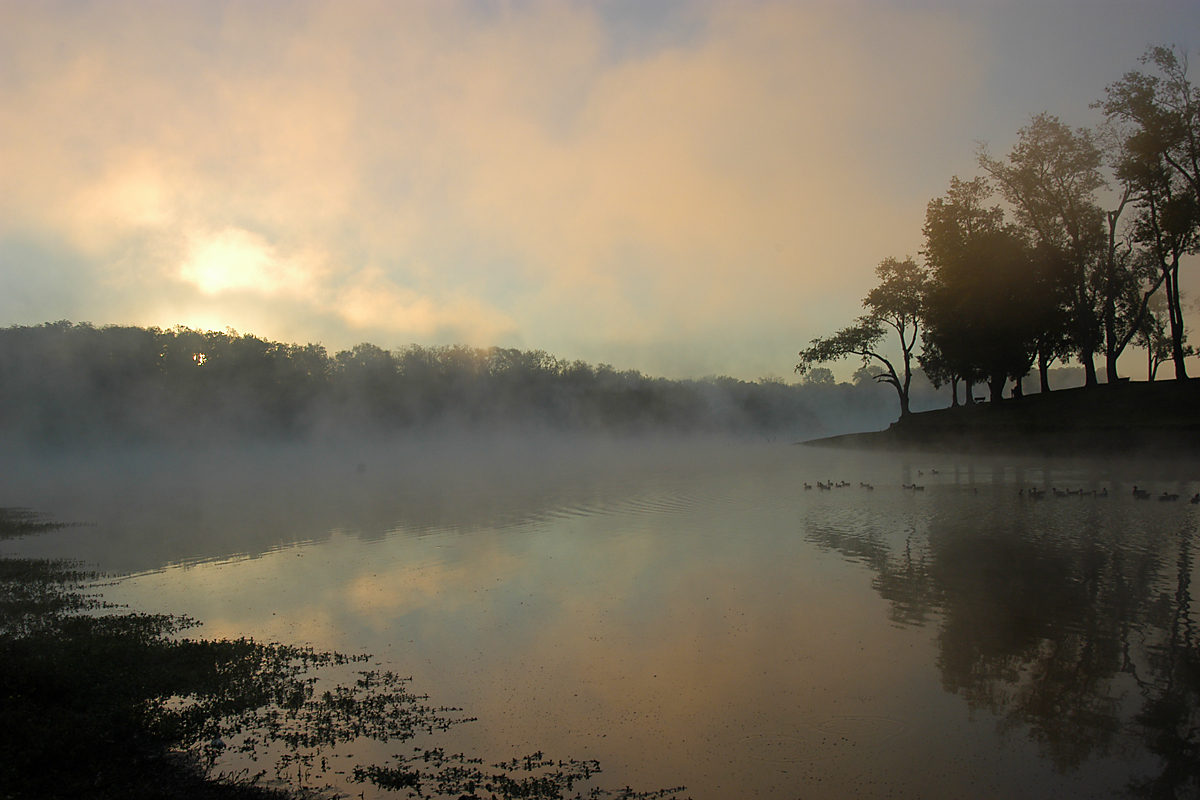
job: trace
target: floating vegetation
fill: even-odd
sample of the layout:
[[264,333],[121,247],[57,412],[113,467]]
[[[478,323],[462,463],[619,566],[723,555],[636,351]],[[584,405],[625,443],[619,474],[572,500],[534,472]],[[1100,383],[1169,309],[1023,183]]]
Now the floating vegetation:
[[[282,798],[333,793],[327,782],[337,775],[416,797],[560,798],[609,797],[644,800],[675,797],[679,789],[644,793],[576,787],[601,771],[595,761],[551,761],[539,753],[483,769],[481,760],[428,748],[381,766],[344,763],[353,756],[336,752],[339,746],[365,738],[387,743],[403,742],[471,721],[460,709],[434,706],[408,688],[409,680],[389,671],[357,669],[371,658],[249,640],[203,640],[182,635],[200,624],[186,617],[119,612],[86,589],[100,576],[73,562],[1,558],[0,567],[0,745],[0,797],[175,798]],[[22,509],[0,509],[0,539],[45,531],[59,526]],[[267,770],[217,771],[230,756],[246,762],[274,761],[275,786],[266,785]]]

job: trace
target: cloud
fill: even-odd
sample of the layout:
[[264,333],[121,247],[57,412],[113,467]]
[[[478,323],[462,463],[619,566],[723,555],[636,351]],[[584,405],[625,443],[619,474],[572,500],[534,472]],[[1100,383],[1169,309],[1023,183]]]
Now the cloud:
[[[269,336],[324,337],[337,348],[362,338],[468,337],[471,344],[524,344],[574,356],[624,352],[642,369],[692,372],[720,354],[716,371],[785,371],[798,344],[853,317],[882,257],[916,252],[925,201],[942,192],[951,174],[972,172],[975,140],[989,135],[978,122],[1002,57],[981,10],[879,3],[689,2],[647,16],[633,3],[311,2],[286,5],[215,2],[166,7],[137,3],[5,4],[0,7],[0,183],[0,237],[35,236],[66,242],[109,293],[105,306],[136,317],[109,320],[170,325],[184,309]],[[53,296],[44,296],[42,316],[60,317]]]
[[427,339],[458,338],[476,341],[495,341],[512,333],[514,325],[509,318],[470,296],[431,297],[392,283],[378,267],[368,267],[355,274],[338,292],[330,310],[355,330],[386,330],[407,332]]

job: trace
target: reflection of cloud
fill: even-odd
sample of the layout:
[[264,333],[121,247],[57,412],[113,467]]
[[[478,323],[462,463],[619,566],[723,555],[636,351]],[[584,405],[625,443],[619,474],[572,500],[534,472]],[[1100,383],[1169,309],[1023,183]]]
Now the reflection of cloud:
[[518,571],[521,565],[519,557],[497,548],[485,547],[483,556],[460,562],[431,561],[415,566],[381,572],[377,569],[369,574],[362,572],[349,578],[341,598],[346,613],[361,619],[361,623],[376,630],[387,629],[403,616],[437,606],[440,613],[460,613],[478,587],[496,585]]

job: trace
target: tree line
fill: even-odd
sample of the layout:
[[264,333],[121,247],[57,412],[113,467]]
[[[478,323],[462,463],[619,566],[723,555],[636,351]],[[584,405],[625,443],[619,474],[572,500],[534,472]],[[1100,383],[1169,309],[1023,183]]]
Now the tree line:
[[0,438],[67,445],[90,441],[199,441],[253,438],[300,440],[327,435],[370,435],[435,427],[480,430],[508,427],[623,433],[651,432],[798,436],[827,434],[852,425],[829,420],[830,414],[874,420],[887,415],[887,402],[870,383],[836,384],[821,370],[802,384],[788,384],[779,379],[744,381],[724,376],[682,381],[651,377],[636,371],[559,359],[541,350],[412,345],[388,351],[368,342],[330,354],[321,344],[285,344],[230,330],[224,332],[58,322],[0,329]]
[[[1194,353],[1186,338],[1178,274],[1183,257],[1200,252],[1200,90],[1189,82],[1187,56],[1167,47],[1150,47],[1140,59],[1143,69],[1132,71],[1106,89],[1106,97],[1092,105],[1102,111],[1106,122],[1094,129],[1070,127],[1048,112],[1033,116],[1006,157],[993,157],[984,144],[976,154],[982,175],[969,180],[952,177],[947,194],[928,202],[924,227],[923,260],[887,258],[877,268],[879,283],[862,302],[867,312],[838,333],[815,339],[801,353],[797,371],[805,375],[818,364],[856,355],[875,368],[875,379],[896,388],[903,417],[910,413],[910,384],[915,361],[935,386],[950,385],[954,407],[963,383],[967,402],[973,402],[973,384],[987,384],[992,402],[1000,402],[1007,384],[1019,398],[1022,379],[1037,369],[1041,392],[1050,391],[1048,371],[1055,362],[1079,361],[1088,387],[1099,385],[1096,361],[1102,357],[1107,383],[1118,382],[1117,360],[1131,344],[1147,349],[1151,378],[1161,363],[1172,363],[1177,379],[1187,379],[1186,358]],[[899,356],[889,357],[886,343],[899,339]]]

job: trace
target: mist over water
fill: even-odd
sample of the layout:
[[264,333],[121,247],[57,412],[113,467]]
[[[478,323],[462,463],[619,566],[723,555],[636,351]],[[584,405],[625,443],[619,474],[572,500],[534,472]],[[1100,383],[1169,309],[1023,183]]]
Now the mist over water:
[[[555,757],[600,759],[607,786],[685,786],[693,798],[1190,796],[1197,788],[1198,619],[1191,600],[1197,515],[1195,465],[839,451],[727,439],[540,439],[411,440],[340,447],[282,447],[161,455],[143,451],[115,459],[82,455],[4,463],[0,504],[28,506],[85,526],[3,543],[4,554],[79,558],[120,577],[103,594],[136,610],[186,614],[204,621],[204,637],[246,636],[375,655],[375,663],[413,677],[412,688],[479,720],[412,743],[502,760],[540,749]],[[1031,485],[1065,493],[1029,499]],[[1134,500],[1135,483],[1153,498]]]

